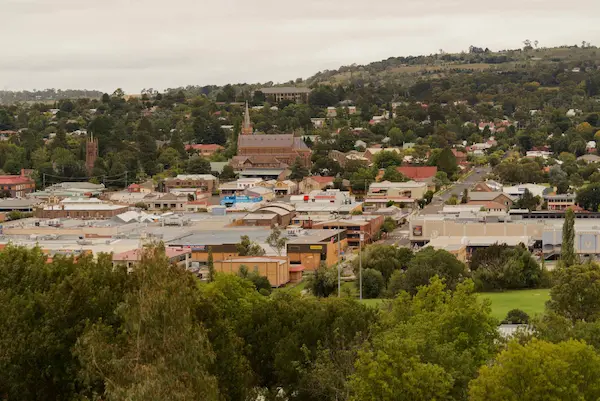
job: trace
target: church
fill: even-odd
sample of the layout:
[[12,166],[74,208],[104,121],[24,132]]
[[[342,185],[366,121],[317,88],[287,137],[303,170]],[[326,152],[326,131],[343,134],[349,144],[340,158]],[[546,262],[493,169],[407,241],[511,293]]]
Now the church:
[[240,135],[238,136],[237,147],[238,151],[232,162],[233,169],[256,168],[286,168],[292,166],[298,157],[304,166],[310,167],[311,159],[311,151],[304,142],[301,137],[296,137],[292,134],[280,134],[276,135],[254,134],[247,102],[246,105],[244,120]]

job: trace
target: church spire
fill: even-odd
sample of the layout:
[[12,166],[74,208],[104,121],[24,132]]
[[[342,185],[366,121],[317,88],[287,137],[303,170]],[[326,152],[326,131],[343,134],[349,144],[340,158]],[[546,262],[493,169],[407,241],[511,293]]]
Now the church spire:
[[246,100],[245,110],[244,121],[242,126],[241,133],[243,135],[252,135],[253,133],[253,127],[250,118],[248,103]]

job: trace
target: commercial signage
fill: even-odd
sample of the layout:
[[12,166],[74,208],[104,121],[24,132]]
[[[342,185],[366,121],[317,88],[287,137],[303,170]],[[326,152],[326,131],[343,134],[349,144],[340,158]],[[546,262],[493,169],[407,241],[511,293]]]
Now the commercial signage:
[[413,236],[422,236],[422,227],[421,225],[417,225],[413,227]]
[[196,252],[199,251],[204,251],[206,250],[206,246],[192,246],[191,249],[194,253],[195,250]]
[[322,246],[323,245],[311,245],[310,248],[312,250],[321,250],[323,249]]

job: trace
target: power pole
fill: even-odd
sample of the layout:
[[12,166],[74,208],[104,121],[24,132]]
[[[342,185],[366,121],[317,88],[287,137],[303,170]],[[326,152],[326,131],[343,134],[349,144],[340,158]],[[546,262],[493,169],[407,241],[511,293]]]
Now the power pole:
[[46,175],[47,174],[43,173],[43,190],[45,190],[45,187]]
[[126,171],[125,174],[125,186],[127,189],[128,183],[128,171]]

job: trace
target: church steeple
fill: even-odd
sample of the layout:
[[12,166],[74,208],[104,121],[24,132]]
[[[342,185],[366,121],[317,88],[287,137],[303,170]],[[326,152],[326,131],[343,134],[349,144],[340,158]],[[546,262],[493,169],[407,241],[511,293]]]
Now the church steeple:
[[253,127],[250,118],[248,103],[246,100],[245,110],[244,121],[241,130],[241,135],[252,135],[253,133]]

